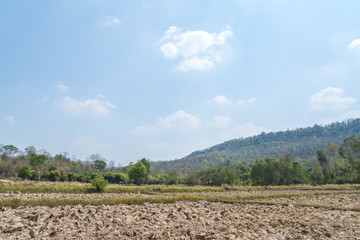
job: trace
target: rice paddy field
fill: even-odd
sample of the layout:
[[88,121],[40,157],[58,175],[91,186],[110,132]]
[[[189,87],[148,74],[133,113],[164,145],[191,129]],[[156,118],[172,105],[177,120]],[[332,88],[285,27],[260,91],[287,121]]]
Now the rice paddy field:
[[138,186],[110,185],[101,193],[96,193],[90,184],[38,182],[16,182],[1,180],[0,185],[0,239],[360,239],[360,185],[325,185],[317,186],[305,185],[260,187],[252,186],[221,186],[217,187],[197,186],[164,186],[152,185]]

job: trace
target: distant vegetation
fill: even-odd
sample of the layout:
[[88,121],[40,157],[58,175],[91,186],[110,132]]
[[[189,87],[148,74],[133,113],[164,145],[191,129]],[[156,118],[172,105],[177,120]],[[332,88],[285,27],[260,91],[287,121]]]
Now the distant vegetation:
[[[144,158],[125,167],[115,166],[114,162],[109,162],[98,154],[92,154],[84,161],[69,158],[67,153],[56,154],[53,158],[46,150],[37,150],[32,146],[25,148],[23,152],[13,145],[0,145],[0,178],[7,178],[40,181],[65,182],[79,182],[92,183],[94,190],[99,192],[106,191],[107,184],[162,184],[171,185],[175,184],[220,186],[224,184],[231,185],[257,185],[261,186],[276,185],[311,184],[346,183],[360,183],[360,119],[328,125],[276,133],[262,134],[251,138],[232,140],[205,150],[196,152],[181,160],[173,161],[167,163],[163,162],[152,163]],[[251,153],[262,157],[242,159],[240,153]],[[93,190],[86,188],[85,192],[93,192]],[[165,170],[161,168],[165,166],[171,166]],[[190,166],[185,169],[178,166]],[[269,155],[264,151],[268,149]],[[332,139],[336,142],[327,141]],[[340,136],[345,138],[339,140]],[[348,134],[357,134],[352,136]]]
[[183,158],[171,161],[162,161],[152,162],[152,167],[159,170],[177,169],[177,171],[188,172],[217,167],[221,165],[233,165],[241,162],[250,165],[257,159],[264,159],[268,157],[279,159],[288,154],[292,155],[293,160],[303,164],[307,167],[313,167],[317,160],[317,150],[322,149],[326,150],[326,145],[330,142],[340,145],[344,139],[353,135],[360,136],[360,119],[353,119],[342,122],[338,122],[323,126],[317,125],[310,127],[278,132],[263,133],[259,135],[251,137],[235,139],[214,146],[203,150],[194,152]]

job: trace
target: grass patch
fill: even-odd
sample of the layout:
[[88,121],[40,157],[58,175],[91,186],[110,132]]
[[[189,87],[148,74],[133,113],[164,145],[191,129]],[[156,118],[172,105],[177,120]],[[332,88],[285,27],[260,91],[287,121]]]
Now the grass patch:
[[96,206],[101,205],[115,205],[119,204],[136,205],[147,203],[174,203],[180,201],[196,202],[202,200],[212,202],[235,203],[249,204],[286,205],[293,204],[294,206],[324,208],[331,210],[341,210],[360,211],[360,207],[348,207],[328,205],[319,203],[297,202],[283,202],[270,199],[320,195],[355,194],[359,194],[359,191],[329,191],[327,192],[316,192],[294,193],[283,193],[264,195],[235,196],[221,195],[214,195],[192,194],[185,193],[178,195],[168,196],[140,197],[142,196],[122,197],[87,199],[68,198],[60,199],[49,198],[29,199],[24,200],[15,198],[0,199],[0,207],[7,207],[16,208],[20,206],[27,206],[31,207],[38,206],[43,206],[54,207],[70,205],[92,205]]
[[17,185],[13,186],[4,186],[0,187],[0,192],[3,193],[11,193],[15,192],[26,193],[92,193],[96,192],[94,187],[88,186],[43,186],[39,185],[39,186],[35,185],[31,186],[26,186]]
[[295,190],[312,191],[317,190],[321,191],[328,190],[360,190],[360,184],[334,184],[318,185],[300,184],[299,185],[295,185],[273,186],[233,186],[225,185],[221,186],[223,187],[225,191],[270,191],[289,190]]
[[[191,187],[187,186],[176,186],[154,185],[137,186],[115,185],[110,185],[104,189],[103,193],[140,193],[145,194],[168,193],[179,193],[202,192],[223,192],[226,190],[222,187],[218,187],[196,186]],[[0,185],[0,193],[12,193],[16,192],[25,193],[92,193],[96,192],[94,187],[89,184],[75,185],[64,183],[62,185],[58,184],[27,184],[17,183],[12,185]]]
[[22,200],[17,198],[9,199],[0,199],[0,207],[7,207],[16,208],[20,206],[30,206],[28,207],[43,206],[54,207],[72,205],[92,205],[96,206],[101,205],[114,205],[121,204],[134,205],[138,205],[146,203],[174,203],[180,201],[190,201],[194,202],[202,199],[197,195],[185,194],[175,196],[161,196],[151,197],[145,198],[136,196],[132,197],[112,198],[90,199],[54,199],[50,198],[32,199]]
[[[291,190],[314,191],[345,191],[343,190],[353,191],[360,190],[360,184],[347,184],[339,185],[333,184],[312,186],[314,185],[301,185],[279,186],[234,186],[224,185],[216,187],[212,186],[195,186],[173,185],[169,186],[163,185],[146,185],[142,186],[124,185],[117,185],[113,184],[108,186],[104,190],[105,193],[137,193],[148,194],[171,193],[191,193],[214,192],[237,191],[245,191],[249,192],[256,191],[282,191]],[[21,182],[0,183],[0,193],[12,193],[16,192],[23,193],[92,193],[96,192],[94,187],[89,184],[68,182],[40,182],[25,181]]]

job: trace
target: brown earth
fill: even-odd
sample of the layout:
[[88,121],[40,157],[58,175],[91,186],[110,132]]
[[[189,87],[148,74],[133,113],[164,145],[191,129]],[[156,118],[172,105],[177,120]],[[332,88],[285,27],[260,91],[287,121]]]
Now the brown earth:
[[[27,199],[52,198],[57,198],[55,199],[64,198],[91,199],[102,198],[125,197],[135,197],[133,196],[142,197],[153,197],[154,195],[169,196],[180,195],[185,193],[166,193],[154,192],[150,194],[138,193],[93,193],[89,194],[69,193],[27,193],[16,192],[12,193],[0,193],[0,199],[12,198]],[[203,193],[195,192],[188,192],[185,194],[196,194],[218,196],[237,196],[241,197],[254,196],[268,196],[274,194],[288,193],[293,194],[298,194],[316,192],[326,192],[324,191],[295,190],[264,190],[260,191],[237,191],[215,192],[201,192]]]
[[336,195],[331,195],[331,197],[327,196],[328,195],[309,196],[303,197],[305,196],[297,197],[283,198],[279,198],[275,199],[276,202],[289,203],[306,203],[313,204],[311,203],[318,204],[324,204],[328,206],[344,207],[351,208],[360,208],[360,194],[340,194]]
[[[230,204],[201,201],[199,202],[179,202],[172,204],[148,204],[132,206],[127,205],[101,206],[69,206],[52,208],[44,207],[20,207],[16,209],[6,208],[0,208],[0,239],[134,239],[360,239],[360,212],[333,210],[328,210],[320,208],[287,206],[273,205],[242,204],[238,203]],[[328,200],[336,196],[320,196]],[[359,201],[358,196],[354,200]]]

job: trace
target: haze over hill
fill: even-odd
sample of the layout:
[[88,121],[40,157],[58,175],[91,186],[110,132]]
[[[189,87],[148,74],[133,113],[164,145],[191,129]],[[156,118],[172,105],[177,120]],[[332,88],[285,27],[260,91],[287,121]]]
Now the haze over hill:
[[226,164],[233,164],[244,161],[251,163],[258,159],[263,159],[268,156],[275,158],[279,158],[286,154],[290,153],[297,161],[311,165],[316,159],[316,151],[321,148],[325,149],[328,142],[339,144],[347,137],[354,135],[358,136],[360,133],[360,118],[341,122],[337,122],[323,126],[317,125],[310,127],[277,132],[263,133],[255,136],[244,138],[233,139],[206,149],[194,152],[187,156],[177,160],[152,162],[152,166],[157,169],[163,170],[172,169],[185,169],[188,171],[200,170]]

